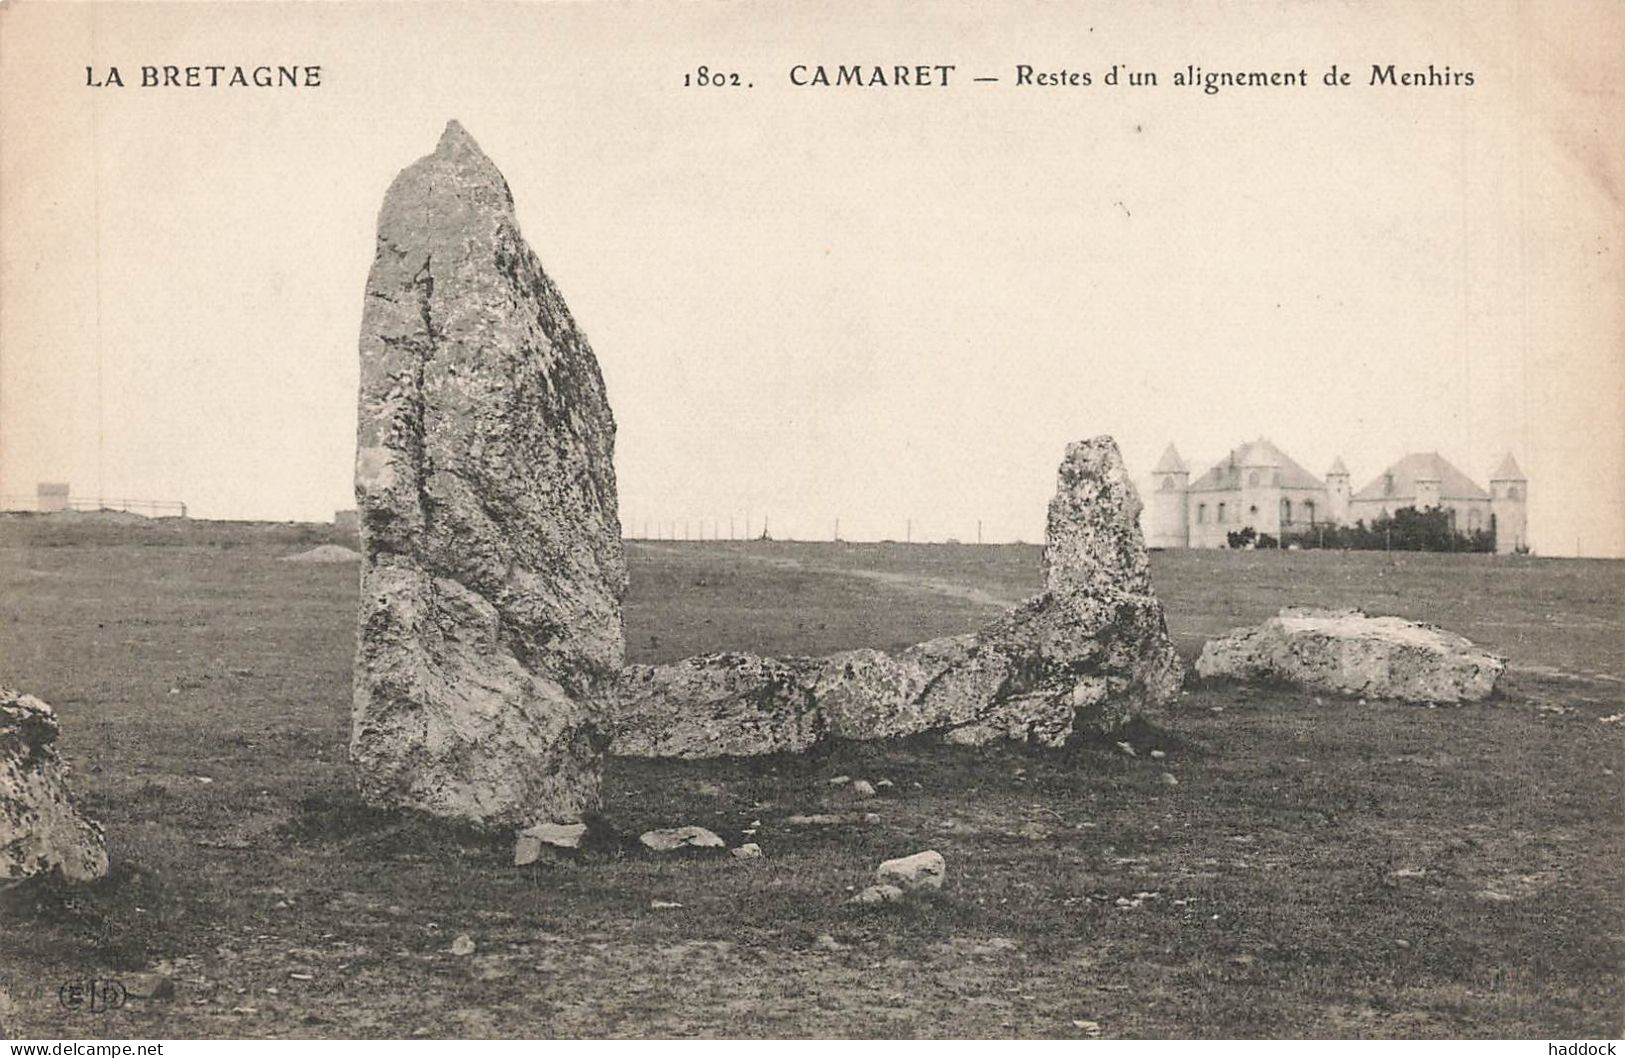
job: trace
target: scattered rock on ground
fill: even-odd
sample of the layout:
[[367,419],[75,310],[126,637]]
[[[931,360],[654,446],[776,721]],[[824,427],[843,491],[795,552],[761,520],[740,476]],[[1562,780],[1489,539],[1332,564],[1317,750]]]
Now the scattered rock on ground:
[[1162,785],[1175,786],[1179,784],[1176,776],[1168,772],[1162,772],[1159,779]]
[[877,884],[863,889],[851,898],[849,902],[862,905],[869,905],[899,902],[904,898],[904,891],[900,887],[890,884]]
[[578,822],[599,806],[606,698],[611,698],[625,660],[621,604],[626,578],[613,460],[614,424],[597,361],[562,298],[519,232],[512,195],[501,173],[457,123],[451,122],[433,152],[397,175],[381,206],[360,336],[360,389],[355,478],[363,561],[351,752],[367,802],[381,808],[408,808],[489,828]]
[[586,823],[562,824],[544,823],[537,824],[520,831],[516,840],[514,862],[517,867],[538,861],[544,845],[573,850],[579,848],[587,830]]
[[1465,638],[1433,626],[1390,616],[1372,617],[1360,611],[1288,607],[1259,626],[1236,630],[1205,645],[1195,667],[1203,677],[1280,681],[1311,689],[1351,696],[1362,695],[1416,702],[1480,701],[1492,693],[1505,668],[1506,660],[1482,650]]
[[142,999],[168,999],[174,997],[176,989],[173,977],[156,971],[122,975],[118,980],[124,988],[127,996]]
[[645,846],[655,851],[669,851],[681,848],[721,848],[727,846],[722,838],[708,829],[697,826],[683,826],[685,827],[654,830],[643,833],[640,837],[640,842]]
[[851,792],[856,796],[862,798],[867,798],[875,796],[877,791],[874,785],[865,780],[856,780],[851,785]]
[[731,854],[734,858],[741,859],[754,859],[763,857],[762,851],[758,843],[745,843],[731,850]]
[[43,700],[0,686],[0,887],[33,876],[56,873],[70,882],[89,882],[108,872],[108,860],[102,826],[79,814],[67,784],[68,767],[54,746],[60,731],[54,711]]
[[467,956],[473,954],[476,949],[476,945],[471,936],[465,933],[457,936],[450,947],[451,954],[459,956]]
[[944,881],[946,868],[944,857],[936,850],[927,850],[913,855],[885,861],[877,867],[876,876],[878,883],[894,885],[905,891],[913,891],[923,889],[940,889]]

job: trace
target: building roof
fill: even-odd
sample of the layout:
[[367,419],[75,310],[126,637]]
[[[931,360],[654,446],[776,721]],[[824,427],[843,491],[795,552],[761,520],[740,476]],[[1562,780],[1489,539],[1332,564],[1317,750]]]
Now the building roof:
[[1327,473],[1328,477],[1339,475],[1348,476],[1349,472],[1341,457],[1337,456]]
[[1523,481],[1527,480],[1512,454],[1508,452],[1490,476],[1490,481]]
[[1260,438],[1253,442],[1246,443],[1232,450],[1229,455],[1200,476],[1190,487],[1190,491],[1230,491],[1242,488],[1241,470],[1249,468],[1264,467],[1279,469],[1278,486],[1286,488],[1325,488],[1322,481],[1293,460],[1267,439]]
[[1413,500],[1416,496],[1418,481],[1439,482],[1439,499],[1444,500],[1490,499],[1490,494],[1436,452],[1407,454],[1353,495],[1352,500],[1395,501]]
[[1188,467],[1179,455],[1174,445],[1170,443],[1153,469],[1152,473],[1188,473]]

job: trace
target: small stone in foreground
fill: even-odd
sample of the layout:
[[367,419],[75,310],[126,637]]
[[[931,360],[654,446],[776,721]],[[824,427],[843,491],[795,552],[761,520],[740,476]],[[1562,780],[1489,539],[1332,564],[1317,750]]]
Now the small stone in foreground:
[[876,869],[877,882],[898,886],[901,890],[912,891],[923,889],[941,889],[946,870],[944,857],[936,850],[929,850],[909,856],[885,861]]
[[579,849],[587,828],[586,823],[563,824],[543,823],[521,830],[516,840],[514,859],[514,866],[523,866],[538,861],[544,845],[568,849]]
[[744,844],[731,850],[731,855],[737,859],[753,859],[762,858],[763,854],[759,845],[753,842]]
[[727,845],[717,834],[705,828],[696,826],[683,827],[648,831],[640,836],[640,843],[655,851],[669,851],[684,847],[695,848],[723,848]]
[[173,998],[176,990],[173,978],[161,972],[143,972],[121,976],[119,979],[129,997],[144,999],[166,999]]
[[904,896],[904,891],[896,885],[888,884],[879,884],[865,888],[852,897],[849,902],[862,905],[871,905],[900,902]]

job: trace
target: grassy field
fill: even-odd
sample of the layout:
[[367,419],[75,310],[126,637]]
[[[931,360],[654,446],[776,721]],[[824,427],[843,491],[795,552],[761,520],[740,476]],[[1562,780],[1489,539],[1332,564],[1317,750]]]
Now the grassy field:
[[[1514,663],[1501,701],[1453,710],[1329,700],[1277,689],[1191,684],[1177,707],[1128,731],[1135,758],[1104,742],[1055,754],[1012,746],[840,745],[805,756],[719,762],[610,762],[606,820],[623,839],[574,857],[513,869],[506,841],[369,811],[356,800],[346,759],[356,568],[276,561],[336,535],[325,527],[162,523],[138,526],[0,521],[0,678],[55,705],[82,803],[107,826],[115,874],[85,892],[30,885],[0,897],[0,1034],[55,1037],[332,1036],[1334,1036],[1617,1037],[1625,1004],[1625,731],[1600,719],[1625,709],[1625,563],[1475,557],[1212,552],[1155,554],[1153,570],[1180,652],[1192,658],[1204,638],[1293,602],[1349,605],[1436,621],[1507,655]],[[652,662],[717,648],[812,654],[861,645],[888,647],[973,628],[1039,583],[1036,547],[731,543],[630,545],[629,657]],[[950,880],[940,900],[868,910],[843,903],[881,859],[929,847],[946,855]],[[66,978],[115,977],[140,990],[150,970],[169,976],[175,991],[104,1014],[60,1010],[56,989]],[[635,842],[644,828],[704,824],[736,844],[754,826],[764,859],[645,854]],[[807,829],[785,822],[793,814],[858,808],[836,775],[893,780],[892,793],[862,803],[880,822]],[[460,933],[476,942],[472,955],[449,952]]]

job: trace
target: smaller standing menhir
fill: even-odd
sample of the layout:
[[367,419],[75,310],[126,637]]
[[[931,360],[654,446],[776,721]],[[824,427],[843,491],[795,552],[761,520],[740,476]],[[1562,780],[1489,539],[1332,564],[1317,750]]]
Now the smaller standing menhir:
[[355,482],[363,558],[352,750],[366,800],[380,807],[409,808],[490,828],[574,823],[597,808],[604,743],[601,714],[625,657],[621,605],[626,579],[613,466],[614,424],[596,359],[563,301],[518,230],[508,183],[466,132],[452,121],[433,153],[403,171],[390,187],[379,214],[376,256],[368,279],[360,344],[361,376]]
[[109,865],[101,826],[78,813],[67,786],[67,767],[53,746],[59,731],[54,711],[43,701],[7,688],[0,688],[0,887],[28,878],[57,872],[68,881],[84,882],[105,876]]

